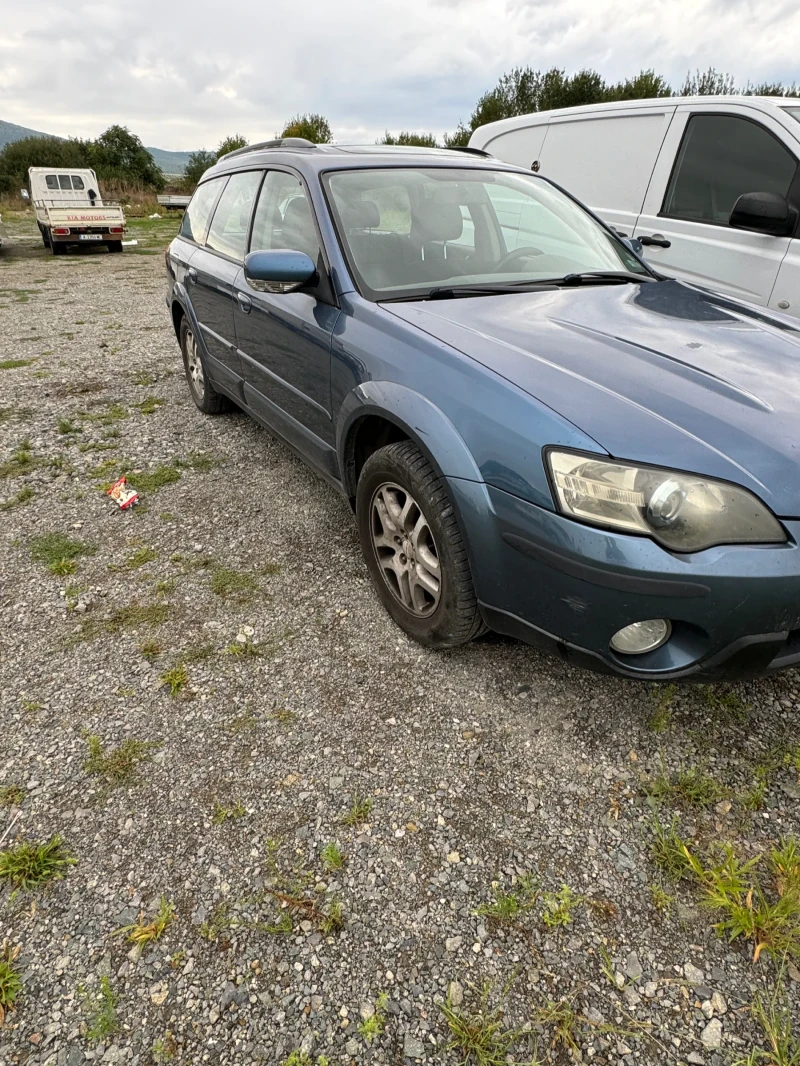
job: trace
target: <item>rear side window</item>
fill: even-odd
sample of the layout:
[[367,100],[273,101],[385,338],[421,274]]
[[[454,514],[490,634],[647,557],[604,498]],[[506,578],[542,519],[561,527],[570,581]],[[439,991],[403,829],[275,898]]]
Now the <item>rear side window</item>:
[[59,187],[57,175],[46,175],[45,179],[47,188],[51,190],[58,190]]
[[85,189],[84,183],[81,177],[74,175],[72,177],[72,186],[74,190],[81,191]]
[[216,206],[206,241],[206,246],[240,261],[244,259],[253,206],[263,173],[259,171],[250,171],[232,175]]
[[59,179],[60,189],[64,191],[72,191],[71,175],[59,175]]
[[227,179],[220,177],[204,183],[197,188],[184,214],[180,230],[180,235],[199,244],[204,242],[207,233],[212,210],[217,198]]
[[770,192],[786,196],[797,169],[797,160],[771,133],[758,123],[735,116],[704,114],[691,116],[687,126],[661,214],[688,220],[727,224],[732,210],[738,198],[745,193]]

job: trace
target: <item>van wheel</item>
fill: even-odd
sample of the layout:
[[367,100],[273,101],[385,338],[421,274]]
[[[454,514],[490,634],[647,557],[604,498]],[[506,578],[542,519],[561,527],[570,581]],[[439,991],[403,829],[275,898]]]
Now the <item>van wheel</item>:
[[109,253],[121,253],[123,250],[122,241],[112,241],[107,243]]
[[474,588],[465,544],[444,481],[413,442],[401,441],[376,450],[365,463],[357,485],[356,514],[362,551],[376,591],[388,613],[407,634],[421,644],[435,648],[453,647],[470,641],[485,631]]
[[228,398],[217,392],[211,383],[204,367],[198,344],[191,325],[185,315],[180,322],[180,343],[186,378],[193,401],[199,410],[208,414],[218,414],[230,409],[232,405]]
[[51,240],[51,247],[53,255],[59,255],[66,254],[67,249],[67,245],[63,243],[57,242]]

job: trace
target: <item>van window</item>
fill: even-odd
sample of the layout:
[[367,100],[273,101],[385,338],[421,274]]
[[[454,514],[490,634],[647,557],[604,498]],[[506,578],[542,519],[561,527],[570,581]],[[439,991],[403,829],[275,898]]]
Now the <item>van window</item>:
[[232,175],[216,207],[206,241],[206,246],[240,261],[244,259],[253,204],[263,175],[263,171],[250,171]]
[[70,175],[65,175],[61,174],[63,175],[59,175],[60,190],[71,191],[72,187],[71,179]]
[[739,196],[752,192],[770,192],[786,196],[797,168],[797,160],[776,138],[761,125],[748,119],[728,115],[698,114],[689,119],[662,209],[663,215],[689,220],[727,224],[732,210]]
[[56,175],[46,175],[45,179],[47,188],[51,190],[58,190],[59,186],[58,183],[58,179]]
[[227,179],[223,177],[218,177],[199,185],[185,211],[180,229],[180,235],[199,244],[204,243],[212,210],[217,198]]
[[85,188],[82,178],[76,175],[72,175],[72,186],[74,190],[81,191]]

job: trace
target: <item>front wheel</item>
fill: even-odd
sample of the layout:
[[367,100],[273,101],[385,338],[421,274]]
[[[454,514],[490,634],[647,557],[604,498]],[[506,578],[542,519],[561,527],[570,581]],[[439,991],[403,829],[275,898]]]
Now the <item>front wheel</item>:
[[485,630],[474,589],[465,544],[444,481],[413,442],[404,440],[378,449],[364,464],[357,487],[356,512],[361,548],[378,596],[394,621],[417,642],[435,648],[451,647],[468,642]]
[[183,316],[180,326],[180,345],[183,358],[185,373],[193,401],[200,411],[209,414],[217,414],[230,409],[231,403],[227,398],[216,391],[207,376],[193,328],[187,318]]

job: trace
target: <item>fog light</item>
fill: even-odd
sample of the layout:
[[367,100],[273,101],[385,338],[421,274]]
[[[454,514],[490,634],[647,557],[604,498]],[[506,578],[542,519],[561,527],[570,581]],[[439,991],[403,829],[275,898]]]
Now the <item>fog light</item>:
[[634,623],[622,628],[611,638],[610,645],[615,652],[628,655],[638,655],[652,651],[664,644],[670,636],[671,630],[671,624],[668,620],[660,619],[653,619]]

